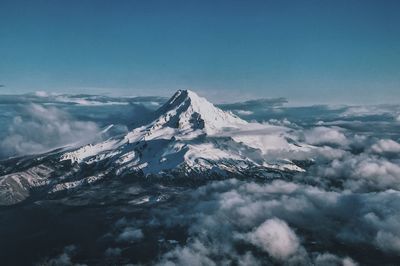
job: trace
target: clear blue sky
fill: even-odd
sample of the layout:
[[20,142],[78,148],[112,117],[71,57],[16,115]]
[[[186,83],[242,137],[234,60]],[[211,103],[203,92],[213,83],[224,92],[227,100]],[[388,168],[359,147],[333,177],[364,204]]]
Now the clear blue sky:
[[39,90],[62,92],[107,93],[120,95],[153,94],[169,95],[178,88],[191,88],[217,102],[242,97],[286,97],[293,102],[318,103],[363,103],[400,102],[400,1],[380,0],[313,0],[237,1],[145,0],[141,1],[61,0],[34,1],[0,0],[0,84],[5,84],[0,89],[0,93],[20,93]]

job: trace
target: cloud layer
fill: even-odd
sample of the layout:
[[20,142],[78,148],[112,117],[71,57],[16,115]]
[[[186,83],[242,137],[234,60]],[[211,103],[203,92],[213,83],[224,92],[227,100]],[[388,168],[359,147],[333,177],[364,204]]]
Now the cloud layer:
[[31,104],[23,109],[23,113],[19,116],[14,117],[13,121],[7,129],[7,135],[0,143],[0,148],[2,157],[41,153],[56,148],[71,144],[76,145],[99,139],[99,129],[96,123],[87,121],[84,122],[76,120],[66,113],[54,107],[46,107],[36,104]]

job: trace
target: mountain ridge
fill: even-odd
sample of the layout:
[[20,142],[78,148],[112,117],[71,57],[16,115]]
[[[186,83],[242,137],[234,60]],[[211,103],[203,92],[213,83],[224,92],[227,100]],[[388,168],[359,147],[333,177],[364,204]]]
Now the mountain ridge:
[[[66,152],[62,151],[51,156],[41,155],[39,160],[32,159],[28,162],[33,166],[22,171],[13,172],[0,178],[0,205],[2,200],[8,204],[14,202],[19,202],[28,197],[33,187],[46,187],[49,194],[97,182],[106,176],[133,176],[173,178],[183,177],[188,178],[204,178],[238,176],[259,176],[265,178],[272,178],[278,174],[305,171],[292,162],[283,158],[277,158],[271,161],[266,159],[269,151],[274,149],[295,150],[306,148],[296,143],[287,142],[289,131],[283,127],[247,122],[229,112],[225,112],[190,90],[179,90],[162,106],[155,113],[156,118],[148,123],[129,132],[125,135],[100,142],[86,145]],[[37,169],[48,169],[44,172]],[[19,197],[13,198],[13,193]]]

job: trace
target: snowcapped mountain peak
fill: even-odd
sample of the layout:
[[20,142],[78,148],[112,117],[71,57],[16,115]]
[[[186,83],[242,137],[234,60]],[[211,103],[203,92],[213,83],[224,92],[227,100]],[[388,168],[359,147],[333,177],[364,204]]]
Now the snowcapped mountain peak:
[[199,98],[199,96],[194,92],[190,90],[186,90],[179,90],[171,97],[167,103],[169,105],[174,105],[178,104],[182,102],[182,100],[189,100],[192,98]]
[[158,126],[161,124],[166,125],[172,128],[176,128],[182,131],[186,131],[201,130],[208,134],[212,134],[224,128],[230,128],[245,125],[247,122],[241,119],[230,112],[226,112],[216,107],[204,98],[199,96],[194,92],[190,90],[178,90],[157,112],[160,116],[153,122]]
[[179,90],[160,108],[156,111],[154,120],[143,126],[134,129],[124,136],[114,138],[95,144],[87,145],[73,151],[67,152],[61,155],[60,161],[69,160],[73,163],[83,164],[106,165],[106,171],[113,171],[117,175],[128,173],[141,173],[145,175],[182,175],[186,176],[205,175],[226,175],[227,173],[239,175],[245,175],[251,172],[253,176],[257,172],[261,175],[278,171],[302,171],[302,169],[290,162],[276,160],[266,161],[266,154],[271,150],[298,150],[303,148],[287,141],[288,134],[286,128],[264,124],[246,122],[230,112],[224,111],[215,106],[204,98],[189,90]]

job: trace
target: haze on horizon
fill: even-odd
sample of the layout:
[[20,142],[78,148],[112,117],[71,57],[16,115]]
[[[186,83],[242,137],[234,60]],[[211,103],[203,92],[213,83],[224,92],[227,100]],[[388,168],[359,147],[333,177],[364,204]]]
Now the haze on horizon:
[[58,1],[17,1],[2,0],[0,4],[0,85],[0,94],[38,91],[122,95],[169,95],[177,89],[192,88],[215,102],[230,101],[263,97],[284,97],[295,103],[352,103],[361,104],[398,103],[400,99],[400,3],[396,1],[355,1],[321,1],[315,0],[293,1],[173,1]]

